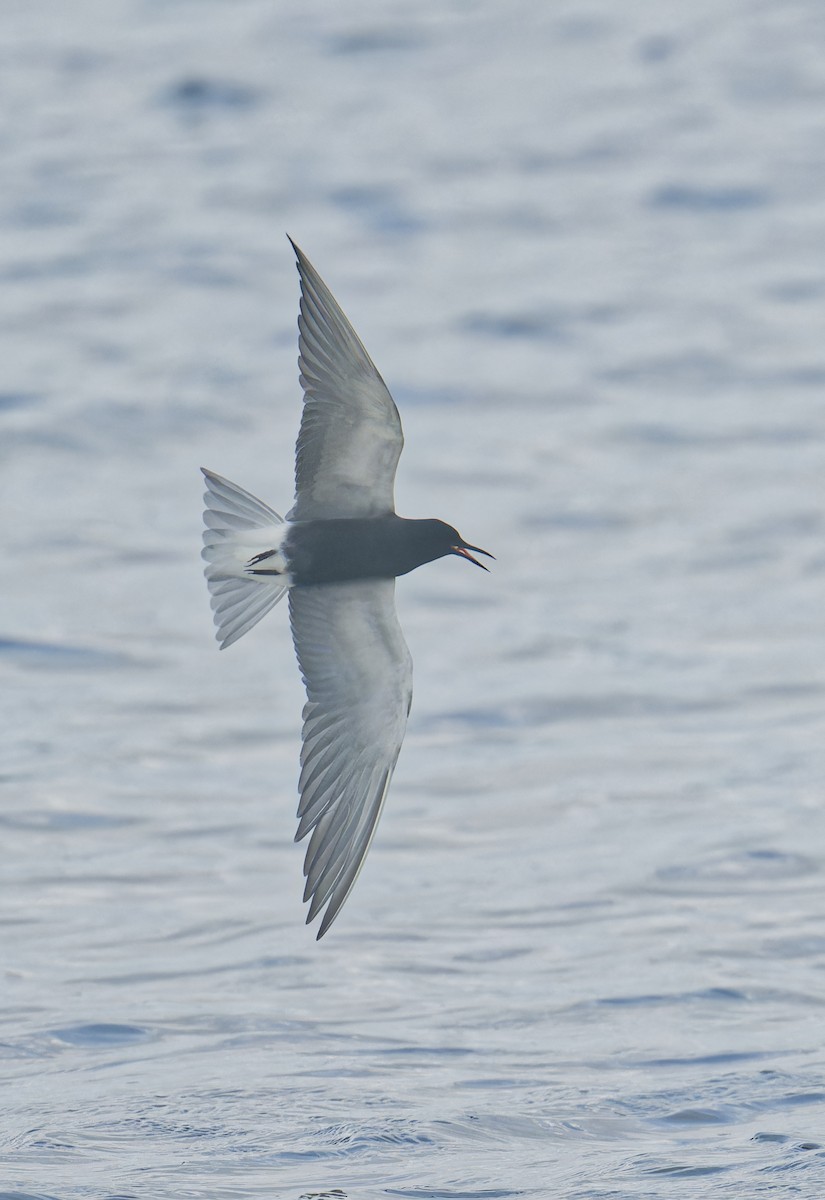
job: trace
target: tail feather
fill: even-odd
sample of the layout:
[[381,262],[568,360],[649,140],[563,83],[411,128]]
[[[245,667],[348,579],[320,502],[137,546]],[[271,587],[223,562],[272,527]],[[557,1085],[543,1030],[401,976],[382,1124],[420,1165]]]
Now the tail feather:
[[[285,594],[290,581],[285,573],[270,575],[250,574],[248,568],[250,559],[261,553],[277,550],[285,532],[283,518],[268,506],[241,488],[220,476],[202,468],[206,483],[202,558],[206,561],[205,574],[210,593],[218,641],[223,649],[235,642],[257,623]],[[282,559],[273,556],[273,565],[284,564]]]

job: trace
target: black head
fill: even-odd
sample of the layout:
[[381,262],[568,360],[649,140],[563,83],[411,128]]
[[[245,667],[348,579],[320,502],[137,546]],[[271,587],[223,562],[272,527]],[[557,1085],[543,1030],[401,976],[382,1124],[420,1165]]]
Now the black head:
[[436,558],[451,554],[463,557],[482,569],[489,570],[486,566],[478,561],[471,552],[494,558],[492,554],[464,541],[456,529],[439,520],[431,520],[423,523],[428,527],[427,540],[435,552],[431,557]]

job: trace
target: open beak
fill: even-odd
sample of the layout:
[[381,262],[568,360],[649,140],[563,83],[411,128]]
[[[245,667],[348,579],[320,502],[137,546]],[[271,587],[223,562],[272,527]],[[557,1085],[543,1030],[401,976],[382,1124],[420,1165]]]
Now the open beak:
[[482,554],[494,560],[494,556],[488,552],[478,547],[466,544],[451,547],[451,552],[466,559],[475,565],[485,570],[490,570],[486,566],[478,561],[470,552],[473,551],[478,554]]

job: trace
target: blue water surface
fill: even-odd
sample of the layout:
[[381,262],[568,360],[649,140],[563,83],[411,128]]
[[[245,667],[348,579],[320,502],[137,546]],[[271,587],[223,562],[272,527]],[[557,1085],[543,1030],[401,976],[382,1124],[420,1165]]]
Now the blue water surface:
[[[1,55],[0,319],[4,332],[0,381],[0,872],[0,1200],[145,1197],[462,1200],[791,1195],[819,1200],[825,1192],[825,265],[825,20],[818,0],[627,3],[297,3],[293,0],[49,0],[7,6]],[[200,560],[200,464],[233,478],[282,511],[289,506],[300,401],[296,363],[297,278],[285,231],[302,244],[340,299],[396,396],[408,438],[396,489],[402,514],[444,517],[498,557],[489,577],[446,559],[399,581],[398,607],[415,663],[416,701],[389,803],[364,873],[336,925],[319,945],[303,924],[301,850],[293,844],[302,691],[283,608],[224,655],[215,646]]]

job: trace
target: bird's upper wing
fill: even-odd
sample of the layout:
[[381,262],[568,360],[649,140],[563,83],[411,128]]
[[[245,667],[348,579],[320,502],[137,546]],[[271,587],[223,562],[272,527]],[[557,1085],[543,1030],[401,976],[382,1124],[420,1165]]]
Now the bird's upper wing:
[[396,615],[393,580],[371,580],[295,588],[289,594],[291,625],[296,652],[308,695],[303,714],[298,841],[312,830],[304,865],[306,880],[304,901],[311,899],[308,923],[327,905],[317,937],[324,935],[352,889],[372,840],[404,736],[412,694],[412,662]]
[[296,450],[296,499],[288,518],[295,520],[378,516],[394,510],[394,479],[403,441],[400,418],[391,395],[343,311],[302,251],[293,242],[301,283],[299,326],[299,376],[304,393],[304,408]]

